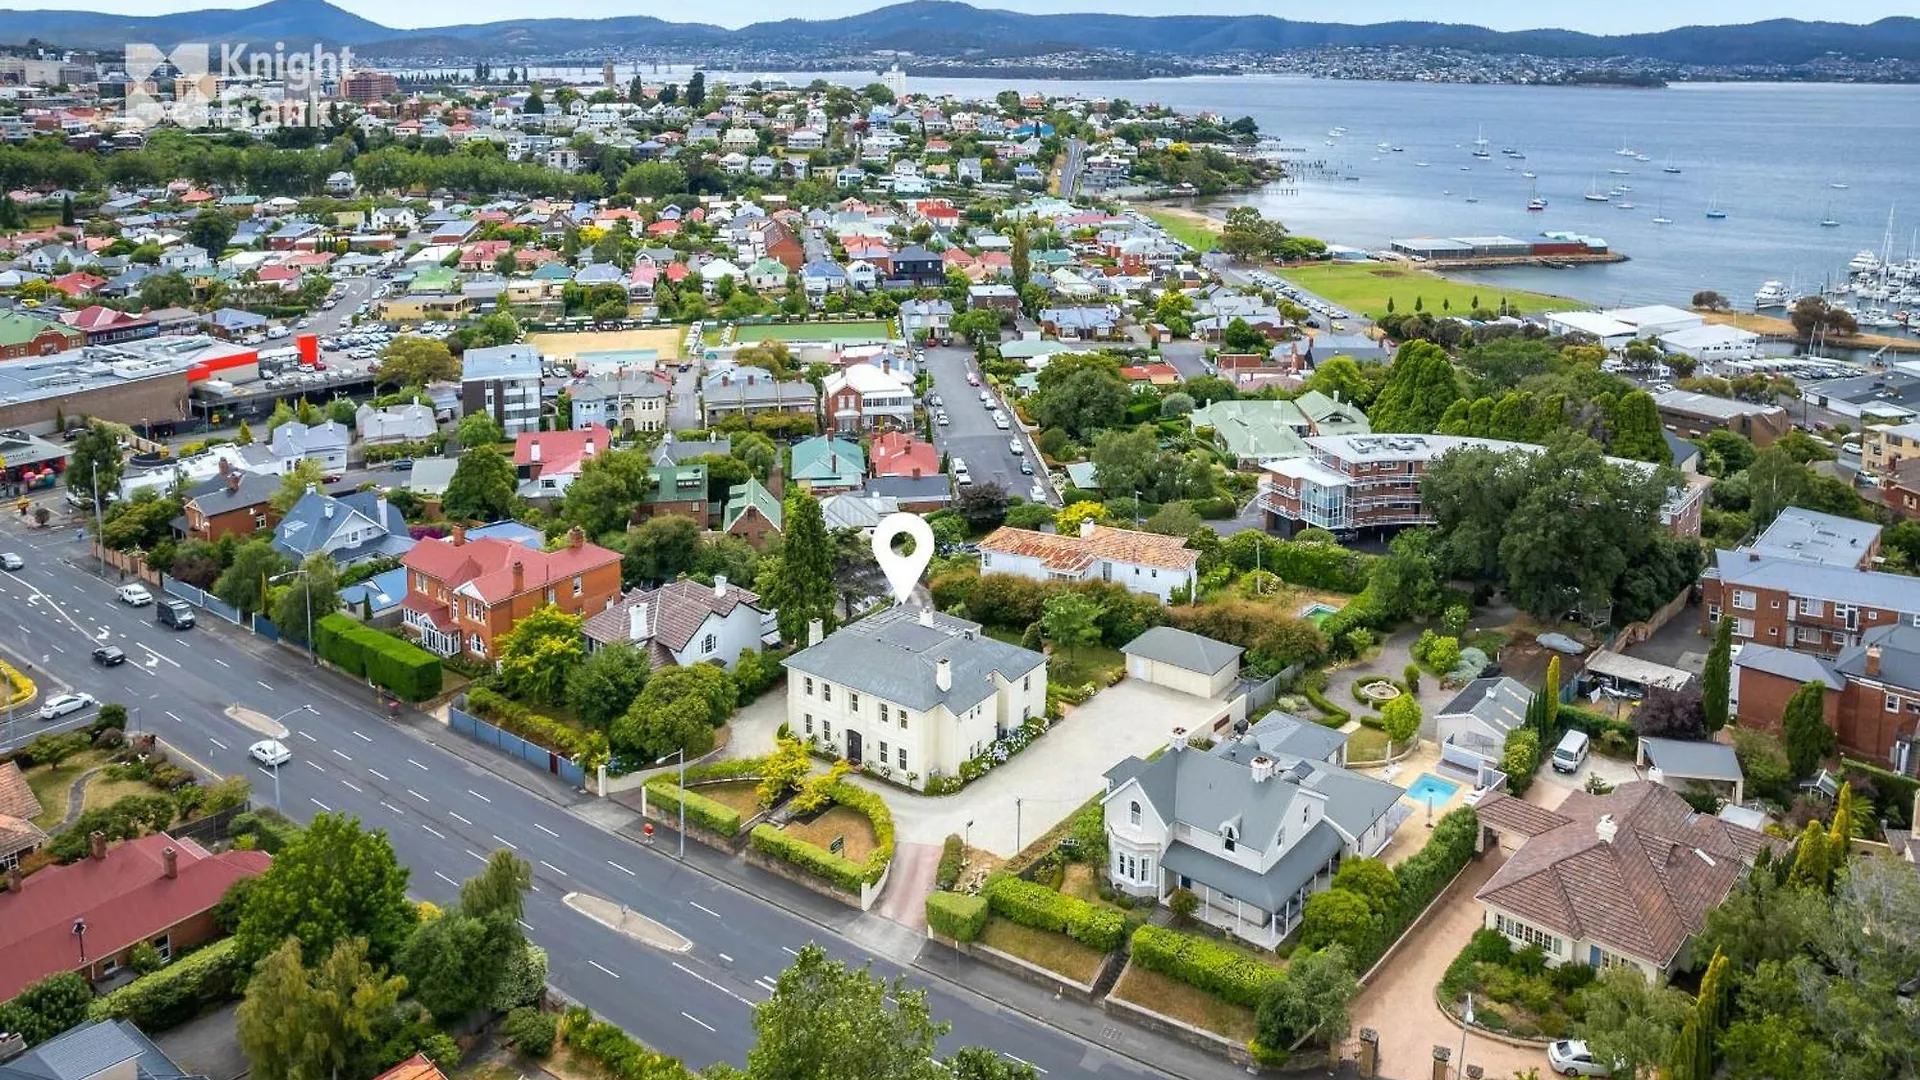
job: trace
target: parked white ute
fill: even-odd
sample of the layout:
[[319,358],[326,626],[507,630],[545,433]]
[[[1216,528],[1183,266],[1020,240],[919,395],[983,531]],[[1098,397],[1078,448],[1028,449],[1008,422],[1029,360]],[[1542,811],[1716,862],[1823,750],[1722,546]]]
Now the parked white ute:
[[116,594],[119,601],[135,607],[147,605],[153,603],[153,597],[146,587],[136,582],[119,587]]

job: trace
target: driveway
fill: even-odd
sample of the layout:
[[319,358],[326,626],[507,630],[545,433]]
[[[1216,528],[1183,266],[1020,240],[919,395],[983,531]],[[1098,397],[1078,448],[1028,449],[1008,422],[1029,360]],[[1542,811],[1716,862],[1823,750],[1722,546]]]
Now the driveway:
[[[1420,1080],[1432,1076],[1434,1046],[1447,1046],[1459,1077],[1462,1029],[1444,1015],[1435,1001],[1435,990],[1449,964],[1483,923],[1483,912],[1474,895],[1505,861],[1505,853],[1493,849],[1469,866],[1442,897],[1428,919],[1410,931],[1410,939],[1390,957],[1375,980],[1355,998],[1351,1010],[1354,1033],[1367,1026],[1380,1035],[1378,1075]],[[1534,1067],[1545,1071],[1545,1050],[1511,1046],[1475,1032],[1467,1035],[1464,1065],[1481,1065],[1487,1077],[1507,1077]]]
[[1103,691],[1075,710],[1027,750],[952,796],[926,797],[861,775],[853,779],[881,794],[893,812],[898,842],[939,846],[947,835],[964,834],[971,846],[1008,857],[1058,823],[1101,789],[1103,772],[1130,755],[1144,756],[1166,743],[1170,729],[1181,724],[1196,732],[1226,705],[1129,679]]

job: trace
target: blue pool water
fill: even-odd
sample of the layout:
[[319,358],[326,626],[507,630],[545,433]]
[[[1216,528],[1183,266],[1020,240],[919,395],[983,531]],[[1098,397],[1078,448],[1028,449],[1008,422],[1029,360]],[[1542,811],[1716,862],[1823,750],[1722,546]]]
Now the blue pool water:
[[1302,609],[1299,615],[1317,626],[1324,622],[1326,618],[1337,612],[1337,608],[1321,602],[1314,602]]
[[1405,797],[1417,803],[1426,804],[1430,798],[1433,805],[1443,804],[1457,792],[1459,784],[1441,779],[1430,774],[1422,773],[1407,790]]

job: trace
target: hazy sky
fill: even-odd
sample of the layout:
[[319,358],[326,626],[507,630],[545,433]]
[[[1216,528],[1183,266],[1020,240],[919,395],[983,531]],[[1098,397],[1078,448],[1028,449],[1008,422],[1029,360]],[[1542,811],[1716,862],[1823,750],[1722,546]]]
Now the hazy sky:
[[[1596,33],[1631,33],[1692,24],[1729,24],[1788,17],[1813,17],[1804,4],[1775,0],[1701,0],[1677,5],[1666,0],[1573,0],[1547,5],[1510,0],[1450,7],[1410,0],[1360,0],[1332,9],[1323,4],[1261,0],[980,0],[978,6],[1033,12],[1094,11],[1129,14],[1267,14],[1306,21],[1380,22],[1407,19],[1472,23],[1505,30],[1549,26]],[[699,21],[729,26],[799,15],[816,18],[851,14],[881,6],[886,0],[817,0],[802,7],[770,0],[706,0],[698,6],[594,0],[416,0],[398,7],[369,0],[346,0],[338,5],[389,27],[423,27],[544,16],[583,17],[647,14],[675,21]],[[254,6],[213,0],[27,0],[21,3],[0,3],[0,12],[9,8],[56,8],[97,10],[136,15],[154,15],[201,8]],[[1913,0],[1859,0],[1825,16],[1865,24],[1890,15],[1914,14]]]

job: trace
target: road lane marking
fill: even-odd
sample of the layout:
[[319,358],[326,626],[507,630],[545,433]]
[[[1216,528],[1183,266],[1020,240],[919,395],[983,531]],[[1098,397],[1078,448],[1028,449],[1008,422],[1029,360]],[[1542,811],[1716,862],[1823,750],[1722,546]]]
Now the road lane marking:
[[488,861],[486,856],[484,856],[470,849],[465,849],[466,853],[477,860],[484,862]]
[[261,686],[269,692],[273,692],[273,687],[263,681],[256,680],[256,683]]
[[167,710],[164,714],[177,722],[183,722],[182,718]]
[[160,660],[170,664],[177,668],[182,667],[179,663],[143,643],[135,643],[142,649]]
[[504,845],[509,849],[517,851],[517,845],[501,837],[497,834],[491,834],[494,840]]
[[770,992],[777,992],[777,988],[775,984],[765,976],[754,979],[755,985],[760,986],[766,989]]
[[681,1015],[685,1018],[696,1024],[711,1033],[715,1031],[715,1028],[688,1013],[682,1011]]
[[537,823],[533,823],[534,827],[551,836],[557,838],[560,836],[557,832]]
[[457,887],[459,883],[436,869],[433,873],[444,881]]
[[351,757],[334,747],[330,752],[344,760],[351,762],[352,761]]
[[230,668],[231,666],[228,662],[218,657],[212,657],[213,661],[223,667]]
[[566,876],[566,871],[544,860],[539,860],[541,865],[557,874]]
[[1036,1072],[1043,1075],[1047,1074],[1048,1070],[1025,1060],[1013,1054],[1001,1051],[1002,1056],[1019,1064],[1032,1068]]
[[606,860],[608,864],[618,870],[631,876],[636,876],[633,871],[610,860]]
[[423,824],[421,828],[438,838],[444,840],[446,837],[430,826]]
[[384,799],[380,805],[389,810],[397,814],[405,813],[400,808],[384,801]]
[[729,988],[706,977],[676,961],[671,965],[675,968],[718,991],[722,992],[740,1003],[752,1006],[754,1002],[740,995]]
[[534,932],[534,927],[523,919],[516,919],[516,922],[528,932]]
[[352,734],[366,742],[372,743],[371,737],[366,736],[357,730],[353,730]]
[[780,947],[786,952],[797,957],[800,954],[795,950],[784,945]]
[[463,824],[471,827],[473,823],[456,812],[449,811],[449,815]]
[[305,760],[305,764],[319,771],[325,772],[325,768],[317,763],[310,760]]
[[209,737],[209,742],[224,751],[228,749],[228,747],[217,739]]
[[310,802],[312,802],[324,812],[331,812],[331,808],[318,800],[310,797]]
[[471,789],[467,789],[468,794],[472,795],[482,801],[490,804],[491,800],[485,796],[479,794]]
[[723,953],[719,953],[718,955],[724,962],[733,963],[733,958],[727,954]]
[[406,760],[411,764],[423,771],[427,771],[428,767],[410,758]]
[[408,789],[408,794],[424,802],[431,802],[428,798],[411,789]]
[[362,789],[350,781],[343,778],[341,781],[342,784],[357,793],[362,793]]
[[595,961],[589,960],[589,964],[606,974],[619,980],[619,975]]
[[719,913],[696,902],[690,901],[691,906],[714,917],[719,918]]
[[303,731],[296,731],[295,733],[301,737],[311,742],[316,741],[313,736]]
[[369,768],[368,771],[371,775],[383,781],[389,781],[388,777],[376,770]]

